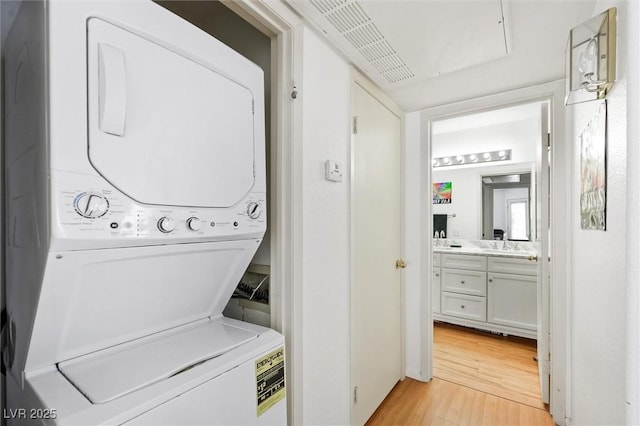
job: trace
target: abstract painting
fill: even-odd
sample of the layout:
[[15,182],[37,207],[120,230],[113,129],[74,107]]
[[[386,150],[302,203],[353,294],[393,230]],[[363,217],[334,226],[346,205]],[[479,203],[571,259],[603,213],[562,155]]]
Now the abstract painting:
[[597,107],[596,112],[579,135],[581,150],[580,162],[581,180],[580,207],[581,229],[590,230],[606,230],[606,135],[607,113],[606,101],[602,101]]
[[441,182],[439,183],[433,183],[433,204],[451,204],[452,200],[452,182]]

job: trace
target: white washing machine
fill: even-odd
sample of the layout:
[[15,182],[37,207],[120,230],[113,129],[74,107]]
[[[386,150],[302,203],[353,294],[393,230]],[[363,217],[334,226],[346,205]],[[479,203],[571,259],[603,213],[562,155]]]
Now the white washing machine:
[[2,355],[8,370],[8,406],[3,415],[12,424],[91,425],[285,424],[284,339],[276,331],[222,317],[221,312],[260,243],[266,228],[263,73],[257,66],[207,34],[151,1],[51,1],[23,1],[7,40],[5,69],[7,213],[7,306],[9,317],[9,341]]

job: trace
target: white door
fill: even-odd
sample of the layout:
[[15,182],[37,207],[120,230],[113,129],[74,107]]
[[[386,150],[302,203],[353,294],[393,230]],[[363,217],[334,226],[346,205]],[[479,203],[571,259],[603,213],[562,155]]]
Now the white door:
[[544,403],[549,403],[550,397],[550,266],[549,262],[550,256],[549,242],[550,222],[550,196],[550,173],[549,154],[550,146],[549,107],[547,103],[541,103],[540,125],[541,139],[535,177],[536,187],[535,195],[537,200],[536,225],[535,241],[538,254],[538,292],[537,296],[538,316],[538,329],[537,352],[541,391],[541,396]]
[[396,262],[401,256],[401,119],[359,85],[354,83],[353,96],[354,132],[352,147],[353,178],[352,183],[352,278],[351,301],[351,369],[353,390],[352,407],[352,425],[363,425],[402,376],[402,358],[403,350],[401,300],[401,269],[396,269]]

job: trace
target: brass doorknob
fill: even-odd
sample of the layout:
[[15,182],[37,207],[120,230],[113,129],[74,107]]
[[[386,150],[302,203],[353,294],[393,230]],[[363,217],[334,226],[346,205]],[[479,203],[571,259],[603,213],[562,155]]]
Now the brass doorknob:
[[537,259],[537,256],[533,255],[531,256],[529,256],[528,259],[530,261],[537,261],[538,257]]
[[396,269],[402,269],[406,268],[406,264],[404,260],[400,259],[398,260],[397,260],[395,265]]

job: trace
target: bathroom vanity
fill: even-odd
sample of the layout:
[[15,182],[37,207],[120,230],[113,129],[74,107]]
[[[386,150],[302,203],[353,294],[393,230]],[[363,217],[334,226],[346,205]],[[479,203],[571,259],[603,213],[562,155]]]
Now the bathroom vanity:
[[467,249],[462,248],[434,247],[432,293],[434,320],[501,333],[529,338],[537,338],[537,292],[538,282],[535,252]]

